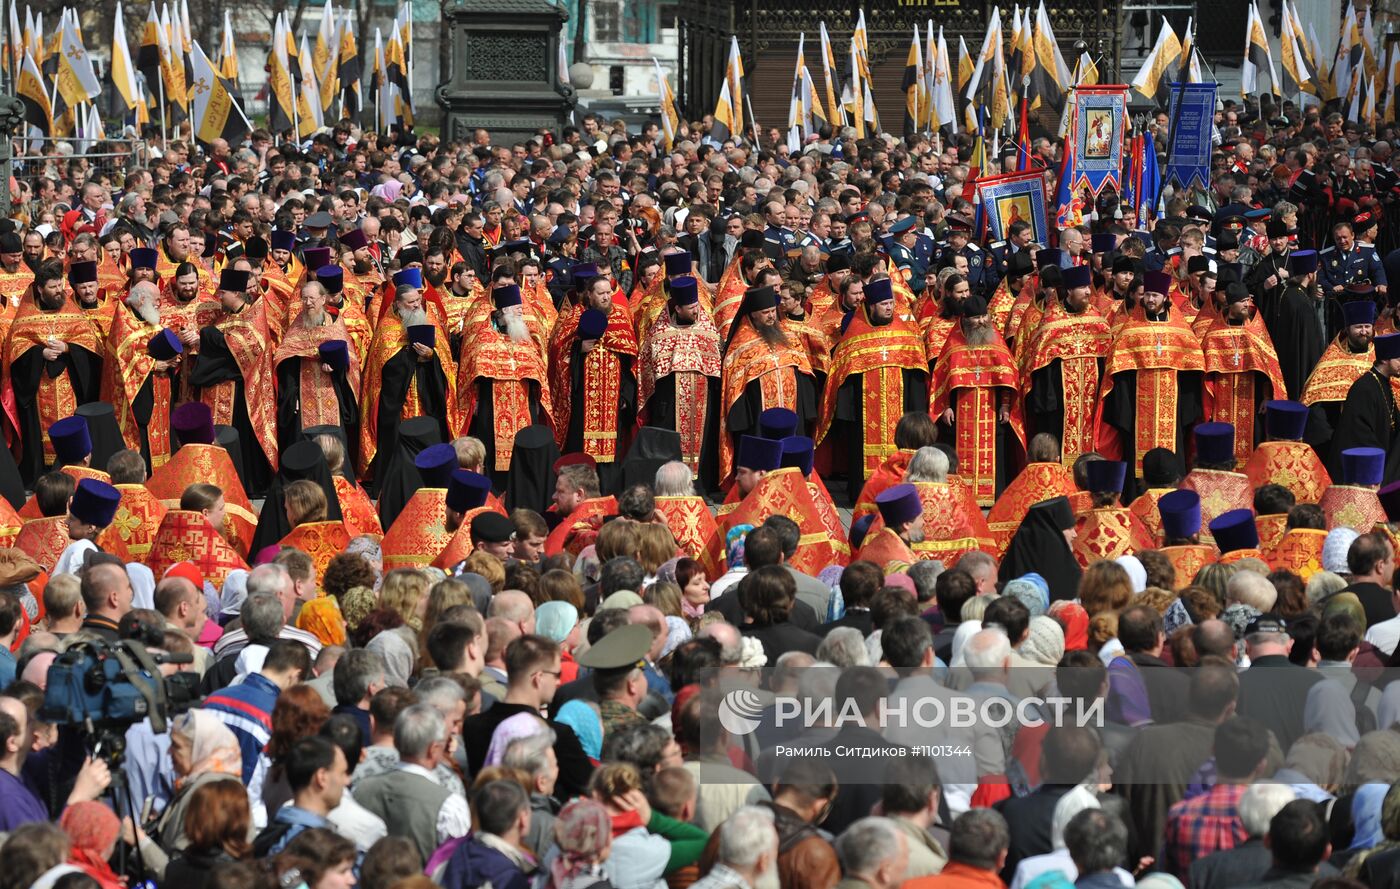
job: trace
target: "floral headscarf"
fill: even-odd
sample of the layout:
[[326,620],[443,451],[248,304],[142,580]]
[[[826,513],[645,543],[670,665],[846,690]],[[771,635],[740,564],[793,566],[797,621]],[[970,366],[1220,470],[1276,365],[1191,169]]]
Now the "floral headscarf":
[[554,823],[554,835],[560,855],[551,864],[547,887],[559,889],[575,878],[588,873],[599,865],[604,852],[610,847],[612,835],[612,820],[601,803],[585,797],[575,799],[563,807]]
[[726,533],[725,542],[728,563],[731,568],[744,566],[744,550],[746,537],[749,532],[753,530],[754,526],[750,524],[741,524],[733,527]]
[[191,767],[189,773],[176,779],[177,790],[200,774],[211,773],[242,776],[242,764],[241,749],[235,735],[214,713],[200,709],[193,709],[176,717],[170,731],[189,740]]

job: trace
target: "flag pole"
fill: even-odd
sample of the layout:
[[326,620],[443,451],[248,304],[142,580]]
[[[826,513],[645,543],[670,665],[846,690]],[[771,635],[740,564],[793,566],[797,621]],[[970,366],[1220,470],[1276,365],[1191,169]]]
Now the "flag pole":
[[750,96],[747,90],[745,90],[744,100],[748,109],[753,136],[755,149],[760,149],[759,129],[754,114]]

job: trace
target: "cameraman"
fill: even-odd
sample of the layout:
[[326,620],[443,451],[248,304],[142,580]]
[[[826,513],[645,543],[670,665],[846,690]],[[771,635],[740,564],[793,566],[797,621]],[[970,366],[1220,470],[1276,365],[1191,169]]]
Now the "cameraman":
[[[31,749],[29,724],[30,716],[24,703],[14,697],[0,696],[0,831],[9,832],[26,823],[51,820],[49,809],[32,787],[21,778],[21,771]],[[78,771],[64,806],[99,798],[111,782],[110,772],[105,760],[88,758]]]

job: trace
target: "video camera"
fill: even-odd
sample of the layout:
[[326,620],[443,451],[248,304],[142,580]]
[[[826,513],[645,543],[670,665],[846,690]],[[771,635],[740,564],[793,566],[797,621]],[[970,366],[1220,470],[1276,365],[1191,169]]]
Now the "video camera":
[[[40,719],[53,724],[81,727],[88,733],[126,727],[149,717],[154,733],[165,733],[171,717],[187,710],[199,700],[199,675],[186,671],[165,678],[158,669],[160,664],[190,663],[194,659],[188,654],[151,653],[148,649],[153,640],[148,636],[144,639],[123,639],[115,642],[93,639],[77,642],[58,655],[50,667],[44,703],[39,714]],[[153,633],[155,644],[159,643],[160,633]]]

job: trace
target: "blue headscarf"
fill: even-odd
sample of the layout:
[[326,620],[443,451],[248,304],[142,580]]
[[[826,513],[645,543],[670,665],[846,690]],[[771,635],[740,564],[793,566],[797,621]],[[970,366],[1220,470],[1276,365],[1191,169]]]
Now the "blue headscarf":
[[597,710],[588,703],[578,698],[567,702],[560,708],[555,718],[556,722],[569,726],[575,733],[586,755],[596,761],[600,759],[603,740],[603,729],[600,716]]
[[1385,840],[1382,825],[1382,811],[1385,798],[1391,786],[1383,783],[1367,783],[1358,788],[1352,802],[1352,815],[1354,827],[1354,837],[1349,849],[1354,850],[1370,849]]

